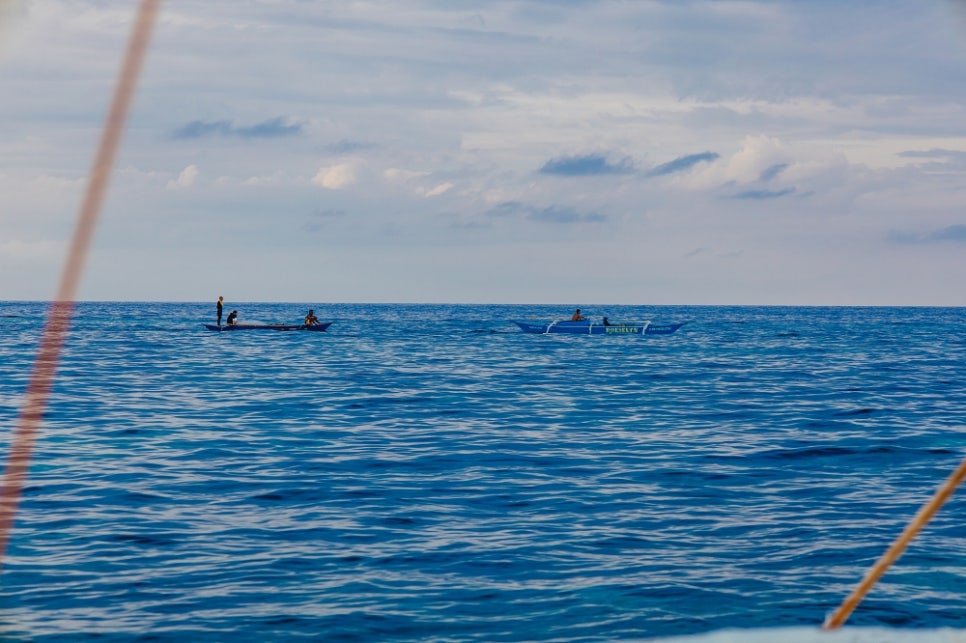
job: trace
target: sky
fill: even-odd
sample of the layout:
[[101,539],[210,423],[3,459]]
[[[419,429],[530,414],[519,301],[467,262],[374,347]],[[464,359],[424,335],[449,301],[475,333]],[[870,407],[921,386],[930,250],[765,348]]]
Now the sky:
[[[165,0],[161,10],[78,292],[81,300],[277,302],[522,303],[669,305],[831,305],[966,306],[966,0],[880,1],[348,0]],[[50,300],[55,294],[137,3],[132,0],[0,0],[0,300]]]

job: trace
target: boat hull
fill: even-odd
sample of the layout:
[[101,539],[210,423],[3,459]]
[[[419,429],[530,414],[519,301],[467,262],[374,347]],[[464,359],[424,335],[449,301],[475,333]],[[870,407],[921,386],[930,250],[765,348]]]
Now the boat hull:
[[314,325],[294,324],[250,324],[220,325],[204,324],[208,330],[220,332],[225,331],[260,330],[289,331],[301,331],[323,332],[330,326],[332,322],[323,323]]
[[663,324],[652,324],[648,322],[637,324],[623,324],[607,325],[599,324],[588,321],[577,322],[567,321],[558,321],[546,323],[531,323],[514,321],[525,333],[548,334],[617,335],[668,335],[673,333],[685,323]]

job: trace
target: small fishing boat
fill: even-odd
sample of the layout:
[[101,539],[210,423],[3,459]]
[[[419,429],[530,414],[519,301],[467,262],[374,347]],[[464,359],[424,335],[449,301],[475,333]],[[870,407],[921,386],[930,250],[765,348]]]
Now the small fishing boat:
[[230,331],[253,330],[297,331],[299,330],[308,331],[321,332],[326,330],[330,326],[332,322],[308,325],[302,324],[245,324],[223,325],[204,324],[207,329],[213,331]]
[[558,320],[558,321],[535,323],[514,321],[525,333],[551,334],[555,333],[564,334],[619,335],[635,334],[640,335],[668,335],[673,333],[686,323],[653,324],[649,321],[638,323],[605,324],[595,323],[589,320],[578,321]]

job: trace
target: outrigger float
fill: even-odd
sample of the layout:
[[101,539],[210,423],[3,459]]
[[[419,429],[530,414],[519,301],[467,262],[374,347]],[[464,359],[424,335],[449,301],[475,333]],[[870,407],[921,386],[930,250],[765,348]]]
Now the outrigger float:
[[649,321],[638,323],[604,324],[586,320],[580,321],[558,320],[553,322],[536,323],[513,321],[524,333],[549,334],[579,334],[602,335],[626,335],[630,334],[643,335],[668,335],[674,333],[687,322],[667,324],[653,324]]

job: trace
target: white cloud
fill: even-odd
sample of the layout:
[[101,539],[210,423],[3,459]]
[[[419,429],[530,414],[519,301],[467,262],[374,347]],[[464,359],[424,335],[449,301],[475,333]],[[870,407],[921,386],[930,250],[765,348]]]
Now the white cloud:
[[191,187],[195,182],[199,174],[199,169],[197,165],[192,164],[183,169],[176,180],[170,181],[167,186],[170,189],[178,189]]
[[757,181],[767,169],[777,165],[791,163],[793,157],[782,142],[776,138],[762,135],[745,137],[739,150],[730,156],[722,157],[711,163],[698,164],[693,171],[682,175],[679,182],[689,187],[706,189],[730,182],[742,184]]
[[327,189],[338,190],[348,187],[358,181],[360,170],[360,164],[356,162],[348,162],[329,166],[325,166],[320,168],[312,179],[312,183]]
[[438,196],[448,191],[453,187],[453,183],[442,183],[432,188],[425,192],[425,196],[430,197]]
[[390,168],[383,172],[384,179],[389,183],[403,185],[419,196],[428,197],[433,197],[441,195],[453,188],[454,184],[447,182],[439,183],[432,179],[432,172],[406,170],[398,168]]

